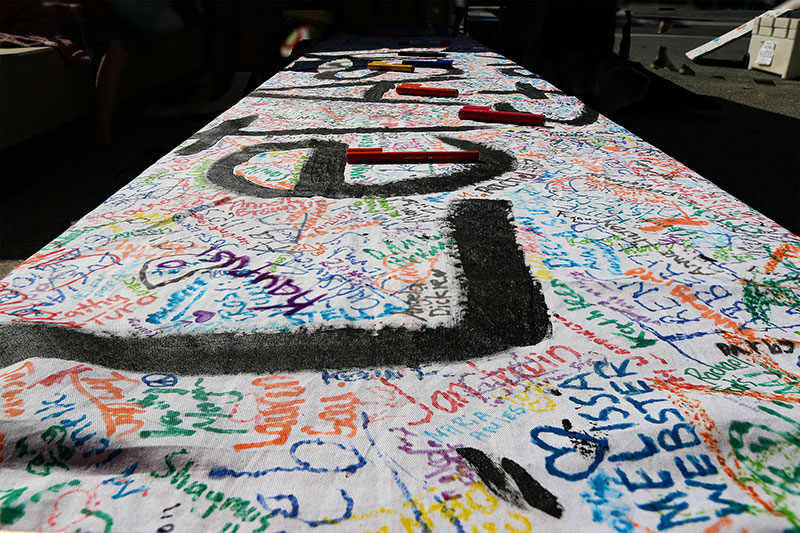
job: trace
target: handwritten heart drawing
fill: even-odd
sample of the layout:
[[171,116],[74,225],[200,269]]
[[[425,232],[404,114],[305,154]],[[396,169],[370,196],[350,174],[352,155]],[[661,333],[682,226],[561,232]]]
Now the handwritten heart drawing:
[[202,323],[206,322],[212,318],[215,314],[215,312],[206,311],[202,310],[198,310],[193,313],[196,323]]
[[554,476],[571,481],[575,481],[585,479],[595,471],[604,458],[609,448],[607,439],[593,436],[585,433],[569,431],[558,427],[550,426],[537,426],[530,431],[532,443],[547,451],[552,452],[544,458],[547,472]]

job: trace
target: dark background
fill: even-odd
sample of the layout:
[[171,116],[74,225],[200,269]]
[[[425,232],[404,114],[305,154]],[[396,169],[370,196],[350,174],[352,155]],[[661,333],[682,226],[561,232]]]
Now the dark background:
[[[0,156],[0,259],[26,259],[144,170],[313,44],[308,41],[299,42],[290,58],[281,57],[279,46],[301,22],[286,18],[285,9],[320,9],[329,11],[334,23],[317,26],[320,38],[338,32],[390,35],[445,36],[451,32],[456,6],[448,1],[363,2],[166,1],[141,3],[151,11],[119,14],[119,2],[88,2],[100,22],[86,46],[91,57],[80,64],[63,57],[55,59],[78,88],[81,106],[62,110],[67,118],[45,127],[54,114],[36,119],[36,110],[67,95],[67,88],[41,82],[35,91],[15,88],[13,79],[39,83],[36,71],[26,71],[29,60],[0,55],[0,122],[3,132]],[[575,96],[795,233],[800,233],[800,82],[746,70],[747,36],[698,64],[689,62],[682,54],[762,12],[771,2],[622,2],[566,1],[494,2],[491,8],[470,5],[466,33]],[[113,38],[122,42],[130,57],[121,80],[110,144],[96,144],[94,77],[106,49]],[[665,45],[674,64],[690,63],[695,76],[649,67],[659,45]],[[634,16],[629,60],[618,57],[624,14],[620,8],[629,8]],[[166,11],[173,25],[160,32],[150,31],[159,15],[153,5]],[[2,2],[0,24],[6,32],[10,19],[9,2]],[[658,23],[668,16],[674,25],[667,33],[658,34]],[[38,125],[46,129],[21,140],[16,137]]]

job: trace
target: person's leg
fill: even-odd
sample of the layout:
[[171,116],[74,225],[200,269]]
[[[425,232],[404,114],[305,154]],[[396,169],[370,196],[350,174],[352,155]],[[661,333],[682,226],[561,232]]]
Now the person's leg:
[[461,25],[464,21],[465,27],[463,33],[466,33],[466,16],[467,8],[464,6],[460,6],[456,3],[455,10],[455,20],[454,24],[453,33],[455,35],[462,33],[461,29]]
[[651,68],[655,69],[666,68],[672,71],[678,71],[667,55],[667,47],[659,44],[658,49],[657,56],[651,64]]
[[106,145],[112,143],[112,120],[117,103],[120,83],[128,63],[130,55],[118,40],[112,39],[102,59],[97,72],[96,83],[96,143]]

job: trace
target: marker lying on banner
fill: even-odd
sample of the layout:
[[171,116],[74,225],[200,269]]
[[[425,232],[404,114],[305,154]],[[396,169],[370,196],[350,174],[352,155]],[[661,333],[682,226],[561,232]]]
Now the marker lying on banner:
[[373,61],[368,64],[368,69],[371,70],[397,71],[402,72],[414,72],[415,67],[413,65],[393,64],[387,63],[383,61]]
[[414,95],[436,97],[458,97],[458,89],[425,87],[417,83],[401,83],[396,89],[396,94],[407,95]]
[[450,46],[444,50],[447,52],[459,52],[463,53],[476,52],[486,52],[487,48],[480,46]]
[[[409,47],[431,47],[436,46],[433,41],[436,39],[400,39],[397,44],[400,46]],[[448,46],[452,44],[452,40],[448,39],[442,39],[438,42],[440,46]]]
[[401,56],[431,57],[447,57],[447,54],[443,52],[427,51],[415,51],[398,51],[397,54]]
[[434,61],[422,60],[403,60],[401,64],[408,65],[412,65],[416,67],[423,68],[441,68],[448,69],[452,68],[453,64],[453,60],[447,60],[439,59]]
[[526,125],[544,125],[544,116],[532,113],[506,112],[494,111],[488,106],[475,106],[467,105],[458,111],[458,118],[464,120],[466,119],[487,122],[496,122]]
[[478,162],[479,151],[436,151],[418,152],[383,152],[381,148],[351,148],[346,151],[346,162],[352,164],[387,164],[410,163],[463,163]]

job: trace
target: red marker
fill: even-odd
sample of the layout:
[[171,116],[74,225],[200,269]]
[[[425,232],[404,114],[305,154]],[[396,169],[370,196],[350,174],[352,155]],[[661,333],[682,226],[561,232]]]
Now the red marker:
[[346,162],[352,164],[389,164],[412,163],[464,163],[477,162],[479,157],[479,151],[448,151],[406,152],[383,152],[381,148],[356,148],[346,150]]
[[424,87],[417,83],[401,83],[396,89],[397,94],[406,95],[415,95],[437,97],[458,97],[458,89]]
[[545,116],[531,113],[509,112],[494,111],[488,106],[475,106],[467,105],[458,111],[458,117],[463,120],[467,119],[486,122],[496,122],[526,125],[534,125],[538,126],[543,125]]

